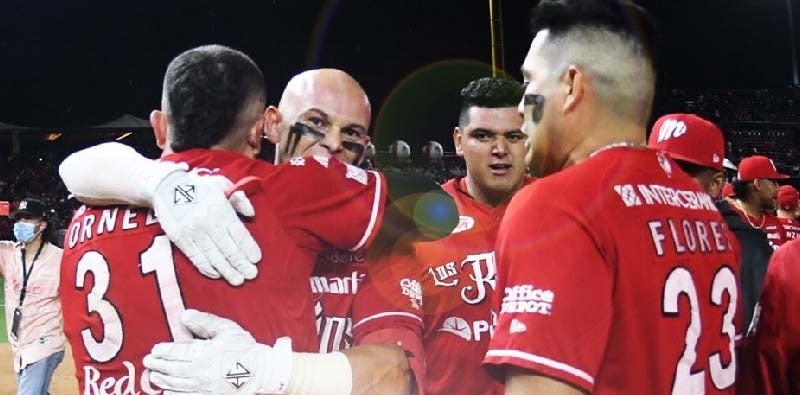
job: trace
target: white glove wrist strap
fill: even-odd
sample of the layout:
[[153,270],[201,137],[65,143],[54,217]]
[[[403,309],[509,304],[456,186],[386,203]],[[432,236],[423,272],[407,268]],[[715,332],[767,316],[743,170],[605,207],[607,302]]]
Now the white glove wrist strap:
[[141,170],[140,189],[140,195],[137,200],[141,201],[142,205],[152,207],[154,194],[158,186],[170,175],[176,172],[188,170],[188,164],[183,162],[177,163],[166,161],[148,161]]
[[352,368],[346,355],[340,352],[334,352],[326,354],[306,353],[293,353],[291,375],[288,392],[289,395],[315,395],[320,394],[343,395],[350,395],[352,391]]

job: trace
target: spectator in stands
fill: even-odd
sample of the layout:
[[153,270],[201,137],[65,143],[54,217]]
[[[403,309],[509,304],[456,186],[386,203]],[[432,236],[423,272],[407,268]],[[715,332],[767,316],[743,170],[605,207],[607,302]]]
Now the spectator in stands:
[[778,194],[778,198],[777,216],[781,224],[787,241],[800,237],[800,223],[797,219],[798,209],[800,194],[797,189],[790,185],[784,185],[779,188]]
[[14,235],[18,242],[0,241],[0,274],[5,278],[5,308],[8,336],[14,356],[14,370],[16,374],[19,395],[42,395],[47,394],[53,372],[63,359],[65,341],[62,324],[62,317],[58,291],[62,250],[47,241],[44,235],[48,231],[47,210],[45,204],[39,200],[27,198],[21,201],[17,210],[11,213],[11,218],[14,222]]

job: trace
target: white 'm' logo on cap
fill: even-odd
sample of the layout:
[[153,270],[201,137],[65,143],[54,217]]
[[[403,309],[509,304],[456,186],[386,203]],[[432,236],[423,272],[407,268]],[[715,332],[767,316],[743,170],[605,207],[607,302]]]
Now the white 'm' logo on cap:
[[23,210],[27,209],[27,203],[29,202],[25,201],[22,201],[20,204],[19,209],[21,210]]
[[662,125],[659,130],[658,138],[658,142],[662,142],[667,140],[671,138],[676,138],[686,133],[687,128],[684,122],[676,120],[670,119],[665,121]]

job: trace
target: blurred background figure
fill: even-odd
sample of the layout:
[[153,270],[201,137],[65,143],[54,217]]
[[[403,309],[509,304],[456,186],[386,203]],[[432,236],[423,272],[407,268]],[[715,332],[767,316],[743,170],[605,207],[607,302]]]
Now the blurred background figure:
[[64,357],[65,341],[62,324],[62,315],[59,294],[60,265],[62,249],[47,241],[45,235],[49,233],[48,210],[41,200],[26,198],[21,201],[17,209],[9,217],[14,222],[13,231],[16,242],[0,241],[0,275],[5,279],[5,317],[7,325],[7,335],[13,352],[18,395],[47,395],[53,373]]
[[800,195],[797,189],[790,185],[784,185],[779,188],[777,198],[777,216],[782,227],[787,242],[800,236],[800,223],[797,219],[798,215],[798,206]]

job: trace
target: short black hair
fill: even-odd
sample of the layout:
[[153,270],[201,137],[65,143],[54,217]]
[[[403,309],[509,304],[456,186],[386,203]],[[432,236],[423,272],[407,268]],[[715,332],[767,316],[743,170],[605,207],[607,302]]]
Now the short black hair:
[[753,181],[743,181],[738,179],[732,182],[735,197],[740,200],[747,200],[751,194],[751,190],[749,186]]
[[555,37],[566,33],[577,27],[597,28],[619,34],[638,43],[642,55],[649,59],[655,69],[656,59],[657,36],[654,22],[645,9],[629,0],[542,0],[533,10],[531,20],[531,28],[533,36],[540,30],[548,29],[551,35]]
[[258,66],[245,53],[220,45],[206,45],[189,50],[179,55],[169,64],[165,76],[163,89],[167,100],[168,117],[171,128],[170,147],[175,153],[194,148],[209,148],[221,142],[237,125],[239,115],[252,98],[263,97],[265,93],[264,77]]
[[694,178],[698,177],[702,177],[705,175],[710,175],[715,174],[718,172],[711,168],[686,161],[680,160],[676,160],[676,162],[683,171],[689,175]]
[[459,119],[459,126],[462,127],[469,123],[469,109],[473,107],[493,108],[516,107],[521,100],[524,92],[523,87],[519,83],[507,79],[491,77],[485,77],[472,81],[465,87],[461,91],[462,104]]

